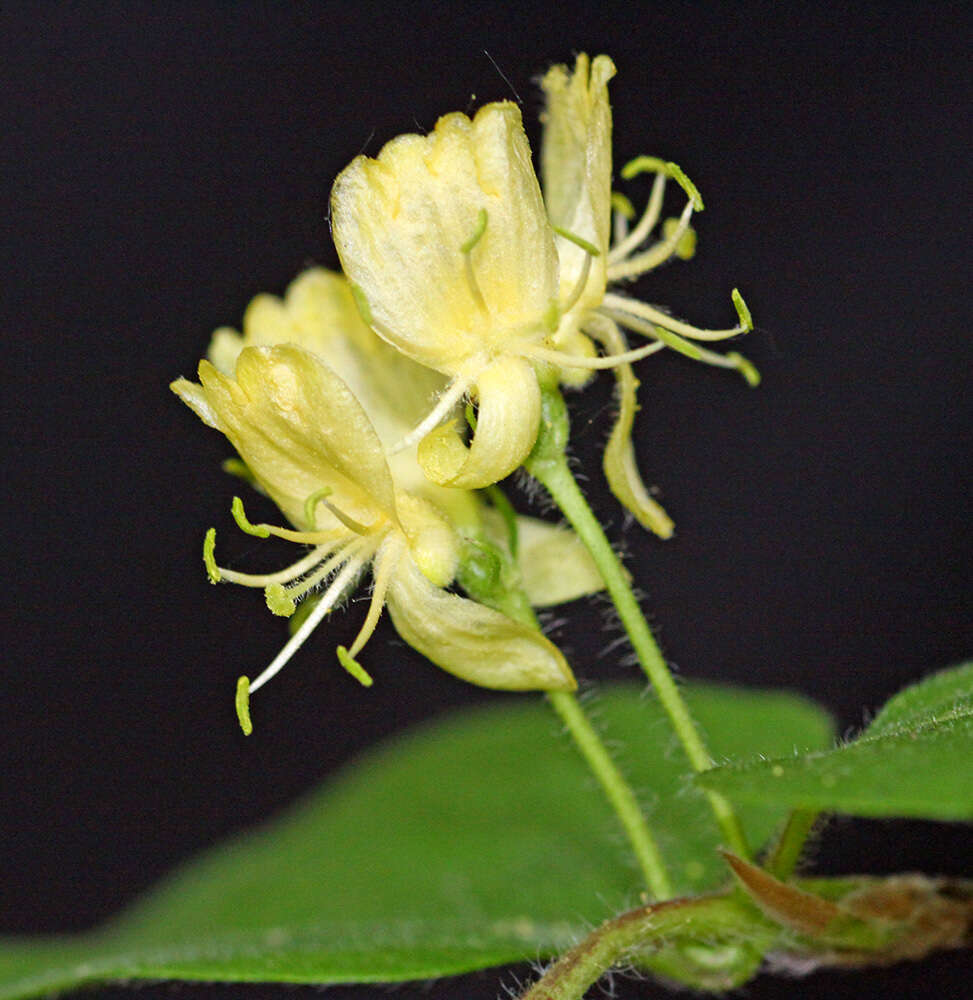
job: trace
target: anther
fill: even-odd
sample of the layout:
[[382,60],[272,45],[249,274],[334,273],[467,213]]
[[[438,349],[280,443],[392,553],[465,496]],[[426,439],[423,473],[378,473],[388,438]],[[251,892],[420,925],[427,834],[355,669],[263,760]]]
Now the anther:
[[342,667],[364,687],[370,687],[373,683],[373,679],[357,660],[353,658],[344,646],[337,646],[337,657]]
[[249,736],[253,730],[249,706],[250,684],[249,678],[245,675],[238,678],[235,699],[235,704],[238,720],[244,735]]
[[297,608],[296,604],[285,588],[279,583],[272,583],[265,588],[265,598],[268,609],[275,615],[288,618],[294,614]]
[[736,309],[741,326],[745,332],[749,332],[753,330],[753,323],[750,311],[741,294],[737,288],[734,288],[731,293],[731,298]]
[[244,510],[242,498],[235,496],[232,501],[231,512],[239,528],[244,532],[251,535],[262,538],[267,538],[270,534],[269,528],[265,525],[253,525],[247,518]]
[[333,493],[332,487],[325,487],[308,496],[305,502],[304,511],[305,521],[312,529],[316,527],[315,510],[318,503]]
[[216,529],[211,527],[207,531],[204,539],[203,554],[203,558],[209,580],[212,584],[216,584],[220,582],[222,578],[220,570],[215,561],[215,545]]

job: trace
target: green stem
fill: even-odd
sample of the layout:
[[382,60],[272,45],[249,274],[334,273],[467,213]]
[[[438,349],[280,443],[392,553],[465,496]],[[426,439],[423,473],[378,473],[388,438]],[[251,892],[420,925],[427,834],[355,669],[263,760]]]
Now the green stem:
[[[630,844],[650,892],[657,899],[671,898],[673,891],[659,847],[640,808],[635,794],[609,753],[598,733],[585,713],[575,695],[564,692],[548,692],[547,697],[609,801]],[[462,587],[475,599],[531,627],[541,629],[527,596],[506,571],[512,568],[504,553],[485,539],[472,540],[461,561],[459,580]]]
[[633,951],[644,955],[666,944],[721,940],[772,939],[773,932],[768,933],[767,923],[753,909],[732,896],[710,896],[675,900],[638,908],[607,921],[558,959],[519,1000],[580,1000],[588,987],[610,968],[631,957]]
[[[590,553],[602,577],[642,668],[652,684],[694,771],[699,772],[709,769],[713,762],[633,593],[626,572],[573,476],[565,456],[567,440],[567,415],[563,400],[556,388],[544,390],[545,411],[538,443],[525,464],[526,470],[543,485]],[[719,793],[707,790],[705,794],[728,847],[741,856],[750,857],[742,827],[729,801]]]
[[799,862],[806,842],[820,814],[817,810],[795,809],[790,814],[764,866],[767,871],[782,881],[787,881],[795,871]]
[[567,729],[612,806],[628,838],[648,886],[655,898],[664,900],[673,897],[673,890],[658,846],[649,828],[633,791],[610,756],[603,742],[573,694],[560,692],[548,692],[547,698]]

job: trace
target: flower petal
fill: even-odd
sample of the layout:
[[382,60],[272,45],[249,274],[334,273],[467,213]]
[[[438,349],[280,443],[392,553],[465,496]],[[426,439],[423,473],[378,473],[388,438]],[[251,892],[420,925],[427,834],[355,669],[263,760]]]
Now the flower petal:
[[506,690],[545,690],[574,691],[576,682],[562,654],[540,631],[517,622],[494,610],[436,587],[423,575],[410,558],[403,558],[391,579],[387,594],[387,606],[396,629],[406,642],[441,668],[462,679],[483,687]]
[[[641,524],[663,539],[671,538],[674,528],[673,522],[661,505],[651,497],[642,480],[638,469],[631,437],[637,405],[637,391],[639,383],[629,363],[615,366],[619,411],[604,452],[603,469],[610,489],[615,496],[635,517]],[[624,336],[615,324],[609,321],[590,329],[605,345],[610,353],[624,353],[628,346]]]
[[[452,375],[469,356],[498,348],[513,335],[539,327],[558,291],[557,256],[517,106],[508,101],[483,106],[472,121],[458,112],[441,118],[430,136],[402,135],[388,143],[374,160],[360,155],[337,177],[332,194],[332,234],[346,275],[361,291],[371,324],[381,336],[414,359]],[[468,254],[463,251],[485,210],[486,228]]]
[[418,444],[418,461],[426,475],[435,483],[452,487],[481,488],[503,479],[521,465],[536,441],[541,411],[540,390],[535,370],[524,358],[507,357],[495,362],[482,372],[477,380],[478,413],[476,429],[470,447],[466,446],[452,422],[436,428]]
[[[309,496],[327,487],[333,491],[328,499],[352,519],[368,523],[395,515],[393,483],[379,438],[359,402],[341,379],[313,355],[295,345],[245,348],[238,358],[235,379],[222,374],[208,360],[199,364],[201,387],[179,381],[172,388],[206,421],[206,411],[215,417],[219,429],[226,434],[261,485],[294,524],[305,524],[304,505]],[[199,399],[204,399],[210,410],[201,412]]]
[[[516,519],[518,543],[516,561],[520,574],[522,586],[532,606],[542,608],[563,604],[604,590],[604,582],[592,558],[576,534],[565,526],[552,524],[533,517],[518,515]],[[506,545],[508,528],[502,516],[496,509],[487,508],[482,511],[483,524],[489,537],[495,544]]]
[[[580,301],[582,309],[596,305],[605,289],[605,258],[609,247],[611,220],[611,116],[607,84],[616,72],[612,59],[602,54],[590,62],[586,54],[577,55],[573,74],[565,65],[556,65],[547,72],[541,83],[547,98],[541,154],[542,177],[545,202],[552,225],[572,233],[599,248],[601,255],[593,261],[585,292]],[[579,278],[586,252],[567,239],[557,237],[562,294],[568,293]]]

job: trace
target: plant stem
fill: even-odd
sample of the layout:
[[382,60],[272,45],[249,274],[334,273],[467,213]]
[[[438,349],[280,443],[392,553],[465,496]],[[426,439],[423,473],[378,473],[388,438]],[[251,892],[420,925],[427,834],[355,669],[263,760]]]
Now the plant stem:
[[[712,767],[712,760],[673,678],[630,586],[626,572],[573,476],[565,455],[567,440],[567,413],[557,388],[544,390],[545,413],[537,445],[525,464],[526,470],[543,485],[590,553],[603,579],[643,670],[651,682],[694,771],[701,772]],[[742,827],[729,801],[719,793],[707,790],[705,794],[721,831],[732,851],[745,858],[750,857]]]
[[[548,701],[562,722],[612,807],[629,842],[650,892],[658,900],[672,897],[673,891],[661,852],[631,787],[621,772],[575,695],[567,692],[547,692]],[[459,582],[472,597],[531,627],[540,630],[540,625],[528,598],[521,588],[492,570],[504,563],[508,557],[482,537],[467,550],[461,563]]]
[[607,921],[558,959],[533,986],[522,995],[520,1000],[580,1000],[587,988],[611,967],[625,960],[635,948],[643,954],[677,939],[686,942],[728,939],[744,940],[768,936],[764,920],[749,907],[728,895],[717,895],[667,901],[633,910]]
[[610,756],[603,742],[573,694],[561,692],[548,692],[547,698],[567,729],[612,806],[628,838],[651,893],[657,900],[672,898],[673,890],[659,848],[650,830],[633,791]]
[[764,865],[765,869],[781,881],[787,881],[795,871],[800,860],[805,843],[820,813],[816,810],[795,809],[790,813],[783,829]]

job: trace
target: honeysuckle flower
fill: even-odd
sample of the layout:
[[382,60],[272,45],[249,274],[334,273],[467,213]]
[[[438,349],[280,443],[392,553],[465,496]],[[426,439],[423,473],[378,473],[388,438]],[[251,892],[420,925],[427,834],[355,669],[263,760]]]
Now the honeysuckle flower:
[[[461,538],[461,548],[482,538],[495,543],[505,533],[496,529],[495,511],[486,507],[472,490],[437,486],[426,477],[418,464],[415,445],[389,453],[393,445],[404,437],[427,412],[431,401],[447,386],[444,375],[416,363],[380,339],[361,319],[345,276],[317,266],[302,273],[289,285],[283,298],[268,294],[256,295],[243,314],[242,333],[226,326],[215,330],[206,356],[225,375],[232,375],[243,347],[297,344],[318,356],[342,379],[362,405],[382,443],[397,489],[430,501],[447,516]],[[548,607],[599,591],[604,586],[591,558],[573,533],[564,528],[515,513],[511,507],[512,529],[522,542],[511,554],[517,573],[511,584],[522,588],[533,607]],[[557,581],[552,585],[537,569],[557,564]]]
[[[752,365],[738,354],[719,355],[690,341],[712,341],[734,337],[753,328],[749,313],[738,290],[732,296],[740,324],[725,330],[703,330],[676,319],[663,310],[607,289],[611,284],[641,276],[675,256],[687,259],[694,253],[695,235],[689,224],[693,211],[704,208],[699,193],[677,165],[655,158],[641,156],[621,169],[625,180],[644,172],[654,173],[655,179],[647,208],[631,232],[627,223],[635,214],[626,197],[612,192],[611,114],[607,85],[617,71],[610,57],[578,55],[573,72],[564,65],[553,66],[541,80],[546,99],[541,159],[544,198],[552,224],[564,233],[557,238],[562,288],[585,276],[584,288],[560,321],[559,336],[591,337],[617,358],[629,351],[621,326],[653,340],[642,352],[669,347],[697,360],[739,370],[751,385],[760,379]],[[631,440],[638,382],[628,361],[615,365],[619,391],[619,416],[605,449],[604,468],[611,490],[641,523],[664,538],[672,534],[672,522],[658,503],[650,496],[639,475]],[[664,220],[661,239],[645,249],[641,249],[659,222],[667,177],[676,180],[689,197],[680,218]]]
[[271,611],[289,616],[298,600],[327,582],[316,605],[272,663],[248,687],[252,692],[274,677],[324,617],[352,588],[369,565],[375,582],[366,619],[351,648],[337,647],[341,664],[366,685],[372,681],[356,659],[387,605],[395,628],[407,642],[445,670],[481,686],[512,690],[572,690],[576,683],[561,653],[540,633],[482,605],[444,590],[455,574],[460,549],[453,525],[432,503],[397,486],[380,439],[362,405],[341,378],[313,354],[296,344],[243,348],[236,359],[235,376],[226,375],[206,359],[199,364],[199,384],[180,378],[171,387],[204,422],[227,436],[261,488],[272,498],[296,528],[250,524],[238,499],[233,512],[242,530],[263,537],[273,535],[312,547],[285,571],[263,575],[244,574],[216,566],[211,530],[204,553],[210,579],[264,588]]
[[[615,70],[610,58],[580,56],[573,74],[557,66],[543,80],[548,97],[543,155],[544,197],[533,169],[518,107],[506,101],[484,106],[473,119],[457,113],[440,118],[430,136],[402,135],[386,144],[375,159],[360,155],[337,178],[332,195],[332,229],[338,252],[365,322],[389,344],[451,379],[434,407],[399,444],[403,449],[419,441],[418,459],[427,476],[439,484],[480,488],[503,478],[522,463],[536,440],[540,413],[539,376],[580,384],[593,369],[616,367],[621,388],[620,417],[605,454],[611,487],[638,518],[664,536],[672,525],[639,480],[630,441],[636,382],[627,364],[667,346],[702,359],[748,371],[741,360],[701,350],[685,338],[716,339],[743,331],[699,331],[641,303],[606,291],[607,283],[640,274],[674,255],[689,252],[691,208],[702,206],[694,189],[674,165],[642,157],[625,175],[648,169],[659,174],[648,212],[629,235],[619,215],[615,245],[611,245],[611,116],[606,87]],[[636,253],[656,223],[666,175],[676,177],[692,195],[691,203],[658,246]],[[478,401],[476,430],[468,447],[449,416],[466,393]],[[618,323],[651,337],[649,344],[630,352]],[[598,358],[596,342],[609,353]]]

